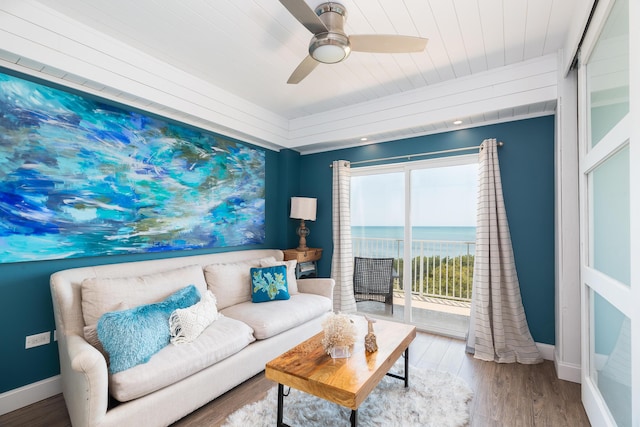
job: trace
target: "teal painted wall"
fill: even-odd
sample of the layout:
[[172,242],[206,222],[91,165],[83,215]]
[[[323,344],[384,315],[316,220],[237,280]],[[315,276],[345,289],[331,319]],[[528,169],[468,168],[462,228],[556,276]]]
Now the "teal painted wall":
[[[494,137],[506,143],[499,151],[503,180],[503,186],[524,304],[533,337],[538,342],[554,344],[554,235],[553,220],[554,198],[554,117],[540,118],[488,126],[305,156],[289,149],[277,153],[266,149],[266,242],[249,248],[288,248],[297,246],[296,229],[298,222],[289,218],[290,196],[318,197],[318,221],[307,223],[312,230],[308,240],[310,246],[324,248],[323,257],[319,263],[320,275],[328,277],[330,273],[332,249],[331,212],[331,190],[332,170],[329,166],[333,160],[342,159],[353,161],[478,145],[483,139]],[[3,308],[0,320],[4,326],[0,331],[0,393],[57,375],[59,371],[56,343],[24,350],[24,336],[55,329],[49,286],[49,275],[56,271],[75,267],[243,249],[235,247],[211,251],[192,251],[100,257],[8,264],[0,264],[0,298]]]
[[300,167],[300,160],[301,156],[299,152],[288,149],[280,150],[280,174],[279,191],[287,197],[278,209],[282,225],[280,231],[285,242],[283,248],[292,248],[298,246],[298,238],[296,231],[299,224],[299,220],[290,219],[290,196],[304,196],[300,191],[300,182],[301,178]]
[[266,241],[260,245],[175,252],[67,259],[47,261],[4,264],[0,263],[0,300],[2,307],[0,314],[0,358],[0,393],[60,374],[57,344],[52,340],[51,344],[29,349],[24,349],[26,336],[55,329],[49,282],[50,275],[54,272],[65,269],[85,266],[171,257],[194,255],[243,249],[276,248],[285,246],[286,237],[281,231],[286,225],[287,217],[282,215],[290,195],[289,189],[282,190],[282,180],[287,178],[285,173],[290,167],[281,168],[281,163],[287,164],[289,154],[282,155],[277,152],[265,150],[266,170],[265,180],[266,188]]
[[357,161],[478,145],[486,138],[495,138],[506,143],[499,150],[499,156],[505,202],[512,239],[516,266],[520,282],[523,302],[532,335],[537,342],[554,345],[555,341],[554,320],[554,116],[511,122],[347,149],[302,156],[300,166],[304,176],[301,180],[301,191],[309,196],[318,198],[318,221],[309,224],[312,233],[307,240],[309,246],[323,248],[323,256],[319,264],[320,275],[329,277],[330,273],[332,250],[331,206],[332,194],[332,170],[329,166],[333,160]]

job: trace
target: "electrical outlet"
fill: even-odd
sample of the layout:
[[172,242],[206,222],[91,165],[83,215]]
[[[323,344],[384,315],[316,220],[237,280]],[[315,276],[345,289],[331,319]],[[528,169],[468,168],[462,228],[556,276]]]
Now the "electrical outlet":
[[50,344],[50,335],[51,335],[49,331],[42,333],[26,336],[25,343],[25,349],[27,349],[43,345]]

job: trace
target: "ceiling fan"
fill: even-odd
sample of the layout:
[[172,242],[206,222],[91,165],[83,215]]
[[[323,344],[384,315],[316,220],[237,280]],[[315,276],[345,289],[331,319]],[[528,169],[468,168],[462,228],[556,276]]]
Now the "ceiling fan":
[[312,33],[314,34],[309,45],[309,55],[299,64],[286,83],[297,84],[310,74],[320,62],[330,64],[341,62],[347,58],[351,51],[375,53],[402,53],[419,52],[425,49],[428,39],[417,37],[398,35],[355,35],[347,36],[344,31],[344,25],[347,15],[346,8],[341,4],[333,2],[322,3],[313,10],[302,0],[280,0],[281,4],[302,24]]

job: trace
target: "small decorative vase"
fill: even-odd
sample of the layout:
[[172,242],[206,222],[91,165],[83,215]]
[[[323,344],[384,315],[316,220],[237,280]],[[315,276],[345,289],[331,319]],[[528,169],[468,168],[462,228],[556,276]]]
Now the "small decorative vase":
[[368,332],[365,338],[364,342],[366,351],[370,353],[374,352],[378,349],[376,336],[374,332],[373,324],[376,320],[366,317],[368,324]]
[[331,358],[335,359],[344,358],[349,358],[351,355],[350,347],[348,346],[335,346],[337,347],[332,347],[330,350],[330,354]]

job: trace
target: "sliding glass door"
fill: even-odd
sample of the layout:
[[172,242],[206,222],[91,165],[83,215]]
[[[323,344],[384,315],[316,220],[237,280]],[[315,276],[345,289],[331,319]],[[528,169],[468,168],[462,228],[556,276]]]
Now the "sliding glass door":
[[463,337],[467,330],[473,275],[473,261],[475,241],[475,223],[477,188],[477,154],[392,165],[352,168],[352,230],[354,255],[365,257],[394,257],[393,307],[369,301],[358,302],[358,310],[367,314],[387,316],[417,325],[422,329],[452,336]]
[[368,292],[364,289],[359,289],[359,283],[354,284],[358,311],[371,315],[403,319],[403,309],[400,291],[402,287],[400,277],[404,246],[405,224],[405,184],[404,173],[400,167],[352,168],[351,189],[351,221],[354,257],[371,258],[393,258],[392,285],[392,298],[381,295],[380,289]]
[[637,71],[631,74],[630,54],[640,47],[637,39],[630,38],[630,6],[628,0],[600,1],[581,48],[580,85],[580,144],[582,244],[581,265],[582,289],[582,320],[583,402],[593,425],[640,426],[640,356],[640,302],[638,261],[640,232],[638,174],[633,171],[632,165],[638,166],[638,106],[629,101],[639,101],[630,96],[630,86],[640,83]]
[[451,336],[464,337],[468,329],[472,288],[476,222],[478,164],[476,155],[438,160],[410,171],[411,191],[411,261],[411,320],[431,331]]

